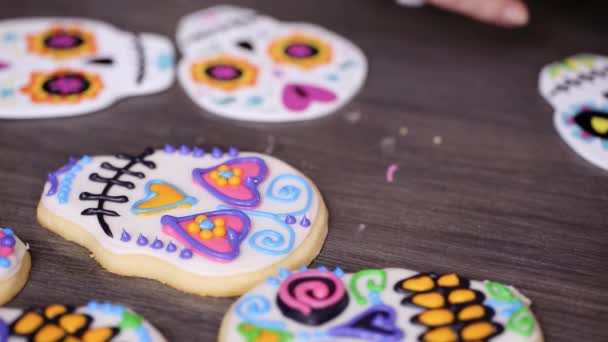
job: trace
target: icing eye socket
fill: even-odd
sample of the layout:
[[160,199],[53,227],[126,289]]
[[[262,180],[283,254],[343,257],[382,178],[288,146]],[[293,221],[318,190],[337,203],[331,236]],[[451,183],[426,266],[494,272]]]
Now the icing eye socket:
[[295,34],[278,39],[271,43],[269,50],[269,54],[276,63],[293,65],[301,68],[308,69],[316,67],[330,62],[332,58],[332,50],[329,44],[315,37],[302,34]]
[[576,115],[573,119],[574,122],[589,135],[603,139],[608,139],[608,113],[603,112],[595,110],[585,110]]
[[199,61],[194,63],[191,68],[191,75],[194,82],[207,85],[208,86],[226,91],[232,91],[240,88],[254,85],[257,81],[258,69],[246,60],[229,56],[221,56],[215,58]]
[[29,95],[32,101],[39,103],[43,102],[62,103],[77,103],[82,100],[95,98],[99,94],[103,88],[101,80],[97,75],[90,73],[67,70],[60,70],[52,73],[34,72],[31,76],[30,81],[25,87],[21,88],[21,92]]
[[79,57],[86,55],[90,55],[96,53],[96,44],[94,35],[76,26],[71,27],[55,26],[39,33],[28,35],[28,50],[33,53],[56,59],[63,59]]

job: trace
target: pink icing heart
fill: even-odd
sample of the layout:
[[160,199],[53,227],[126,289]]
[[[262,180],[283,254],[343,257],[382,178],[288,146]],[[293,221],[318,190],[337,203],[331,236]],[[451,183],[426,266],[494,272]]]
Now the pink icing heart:
[[327,102],[335,101],[337,97],[334,92],[327,89],[315,86],[300,84],[287,84],[283,90],[282,99],[285,106],[292,111],[302,111],[309,107],[312,101]]
[[0,70],[6,69],[9,68],[10,64],[1,60],[0,61]]

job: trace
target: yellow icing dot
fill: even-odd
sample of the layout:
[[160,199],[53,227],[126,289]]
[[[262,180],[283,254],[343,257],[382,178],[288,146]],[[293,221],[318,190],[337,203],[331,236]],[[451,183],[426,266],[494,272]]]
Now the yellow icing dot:
[[214,226],[224,226],[225,224],[225,223],[224,219],[220,218],[216,218],[212,220],[214,221],[213,222]]
[[219,172],[215,170],[211,172],[210,171],[209,177],[214,180],[217,180],[219,177]]
[[114,333],[111,328],[104,327],[100,327],[102,328],[96,328],[86,331],[82,337],[82,341],[85,342],[89,342],[108,341],[114,334]]
[[195,218],[195,222],[198,224],[199,224],[203,221],[207,219],[207,216],[203,215],[199,215]]
[[77,331],[85,326],[87,322],[87,318],[85,316],[78,314],[68,314],[61,317],[59,321],[59,325],[70,334],[74,334]]
[[65,335],[65,331],[56,325],[54,324],[47,324],[40,329],[36,334],[33,339],[35,342],[39,342],[58,341]]
[[429,293],[423,293],[414,295],[411,299],[411,301],[413,304],[427,308],[439,308],[445,305],[445,298],[440,293],[434,292]]
[[475,292],[469,289],[457,289],[452,291],[451,291],[448,296],[448,301],[453,304],[460,304],[468,302],[475,300],[476,296]]
[[66,312],[67,312],[67,307],[63,305],[57,304],[52,304],[54,305],[50,305],[45,308],[44,314],[48,319],[52,319]]
[[221,171],[228,171],[231,169],[226,165],[222,165],[218,167],[218,170]]
[[476,322],[468,325],[464,327],[461,331],[461,336],[464,342],[471,341],[480,341],[484,340],[496,332],[496,328],[489,322],[482,321],[480,322]]
[[16,334],[21,335],[28,335],[35,331],[39,327],[43,324],[44,320],[42,316],[37,313],[29,312],[20,318],[13,328]]
[[187,225],[187,231],[192,234],[198,233],[200,229],[199,225],[196,223],[194,222],[192,222]]
[[485,309],[482,305],[476,304],[474,305],[468,306],[462,309],[458,314],[458,319],[461,321],[468,321],[481,318],[485,315]]
[[226,230],[222,227],[217,227],[213,229],[213,232],[214,236],[218,237],[222,237],[226,235]]
[[238,168],[235,168],[232,170],[234,175],[239,176],[243,175],[242,174],[242,169]]
[[409,291],[417,292],[421,292],[430,290],[434,288],[435,284],[432,278],[426,275],[423,275],[418,277],[412,278],[405,280],[402,284],[402,288]]
[[455,273],[449,273],[451,274],[447,274],[440,276],[437,280],[437,284],[442,287],[455,287],[459,285],[460,285],[460,280],[459,276]]
[[441,326],[453,323],[454,319],[454,314],[450,310],[446,309],[433,309],[422,313],[418,317],[418,319],[422,324],[433,327]]
[[233,176],[229,178],[228,182],[229,184],[234,186],[239,185],[241,184],[241,180],[240,177],[236,176]]
[[453,329],[449,327],[443,327],[441,328],[433,329],[424,334],[421,339],[425,342],[457,342],[457,336]]
[[592,127],[597,133],[604,134],[608,133],[608,118],[600,117],[592,117],[590,122]]
[[212,231],[208,230],[201,230],[199,234],[200,238],[206,240],[212,239],[213,235]]
[[217,185],[221,187],[227,185],[227,180],[225,178],[221,178],[221,177],[215,180],[216,184]]

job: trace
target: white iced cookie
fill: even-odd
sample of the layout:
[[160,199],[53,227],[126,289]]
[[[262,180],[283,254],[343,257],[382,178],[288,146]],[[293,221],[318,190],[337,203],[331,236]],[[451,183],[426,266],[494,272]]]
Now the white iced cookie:
[[13,308],[0,308],[0,341],[5,342],[37,341],[94,342],[107,342],[111,341],[132,342],[165,342],[165,338],[149,323],[141,316],[122,306],[109,303],[90,302],[86,306],[77,308],[61,304],[54,304],[43,307],[33,307],[26,310]]
[[243,152],[231,148],[226,152],[216,148],[209,150],[184,146],[177,148],[168,145],[162,150],[146,149],[140,154],[74,158],[65,166],[49,174],[38,209],[38,219],[43,226],[91,250],[99,262],[110,271],[118,274],[155,279],[184,291],[201,295],[222,296],[239,295],[277,271],[281,267],[301,267],[311,262],[319,252],[327,234],[327,211],[320,193],[311,181],[286,163],[267,155]]
[[580,54],[546,66],[541,72],[539,84],[541,94],[554,108],[554,125],[560,135],[573,150],[589,162],[608,171],[608,58],[602,56],[587,54]]
[[94,20],[75,18],[24,18],[0,21],[0,118],[25,119],[77,115],[98,111],[125,97],[153,93],[166,89],[174,82],[174,50],[170,41],[162,36],[146,33],[138,34],[120,30],[109,24]]
[[177,41],[184,58],[178,63],[178,79],[193,101],[209,112],[237,120],[275,122],[306,120],[323,116],[332,113],[349,101],[358,91],[364,82],[367,72],[367,61],[360,49],[345,39],[321,27],[306,23],[292,23],[282,22],[249,9],[230,6],[217,6],[190,14],[180,21],[177,30]]
[[219,342],[357,341],[410,342],[543,342],[541,329],[530,309],[530,301],[513,288],[494,281],[478,281],[466,279],[454,273],[441,274],[421,273],[404,269],[366,269],[353,274],[346,274],[338,268],[334,272],[323,267],[316,269],[304,269],[292,273],[283,269],[278,274],[255,287],[237,301],[225,315],[220,331]]
[[0,228],[0,305],[5,304],[21,291],[28,279],[31,266],[31,258],[26,245],[17,237],[11,229],[5,228]]

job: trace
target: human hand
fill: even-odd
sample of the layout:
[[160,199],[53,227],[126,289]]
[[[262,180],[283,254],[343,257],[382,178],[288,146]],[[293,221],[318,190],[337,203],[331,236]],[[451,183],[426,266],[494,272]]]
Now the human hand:
[[483,22],[506,27],[517,27],[527,25],[529,18],[529,14],[528,9],[523,0],[428,0],[428,3],[434,6],[454,12],[462,14]]

